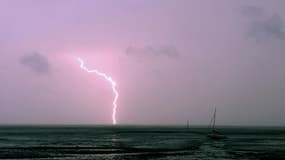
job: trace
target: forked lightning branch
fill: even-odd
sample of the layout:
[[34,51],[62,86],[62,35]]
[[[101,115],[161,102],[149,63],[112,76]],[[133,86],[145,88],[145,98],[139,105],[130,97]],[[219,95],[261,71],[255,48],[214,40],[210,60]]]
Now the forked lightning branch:
[[110,83],[114,96],[112,113],[112,117],[113,125],[116,125],[117,123],[116,116],[117,106],[117,102],[119,94],[116,88],[116,82],[112,79],[113,78],[104,73],[99,71],[96,69],[91,70],[86,67],[84,61],[79,56],[77,59],[80,63],[80,68],[84,70],[89,73],[94,73],[99,76],[104,78],[106,81]]

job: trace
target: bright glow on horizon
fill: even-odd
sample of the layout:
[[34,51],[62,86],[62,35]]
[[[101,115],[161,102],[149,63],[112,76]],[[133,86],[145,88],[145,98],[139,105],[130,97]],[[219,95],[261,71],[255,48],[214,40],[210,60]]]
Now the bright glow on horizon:
[[113,104],[113,108],[112,117],[113,125],[116,125],[117,123],[116,117],[117,103],[118,98],[119,94],[117,90],[116,89],[116,82],[112,79],[113,78],[109,76],[104,73],[97,70],[98,69],[89,70],[85,65],[84,61],[79,57],[77,59],[80,63],[80,68],[84,70],[89,73],[96,73],[96,75],[97,75],[104,78],[107,81],[111,84],[112,89],[114,96]]

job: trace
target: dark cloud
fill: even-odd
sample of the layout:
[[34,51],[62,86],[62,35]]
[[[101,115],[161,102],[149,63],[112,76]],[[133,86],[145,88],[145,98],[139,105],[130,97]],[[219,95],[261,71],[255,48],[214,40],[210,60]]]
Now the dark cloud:
[[273,15],[269,15],[265,13],[264,9],[256,7],[251,6],[247,6],[242,9],[243,16],[244,15],[245,15],[249,21],[249,27],[247,33],[248,36],[257,40],[258,41],[273,39],[285,40],[285,33],[284,24],[282,19],[279,15],[275,14]]
[[32,70],[34,72],[38,74],[46,74],[50,72],[50,66],[48,60],[48,58],[43,55],[42,55],[38,53],[31,53],[33,54],[26,55],[21,57],[20,59],[20,63],[25,66]]
[[271,39],[277,39],[284,40],[285,38],[285,34],[284,27],[282,19],[277,15],[275,15],[271,17],[270,18],[263,21],[260,21],[252,22],[248,35],[258,40]]
[[140,48],[136,47],[128,47],[126,50],[126,55],[131,56],[165,56],[173,58],[178,58],[179,56],[179,54],[176,48],[172,46],[161,46],[159,47],[148,46]]

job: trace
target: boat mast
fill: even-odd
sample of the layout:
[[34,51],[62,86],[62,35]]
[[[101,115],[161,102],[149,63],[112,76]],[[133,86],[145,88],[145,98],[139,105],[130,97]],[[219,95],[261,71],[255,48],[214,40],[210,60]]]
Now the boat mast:
[[189,130],[189,120],[187,120],[187,127]]
[[215,108],[213,120],[213,124],[212,129],[216,128],[215,127],[216,115],[216,108]]

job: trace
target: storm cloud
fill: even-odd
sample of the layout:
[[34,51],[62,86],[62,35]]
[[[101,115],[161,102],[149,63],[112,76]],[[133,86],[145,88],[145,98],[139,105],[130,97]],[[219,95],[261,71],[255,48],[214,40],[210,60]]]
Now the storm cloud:
[[263,8],[255,7],[251,6],[247,6],[242,9],[243,13],[247,18],[249,22],[249,26],[247,31],[247,35],[252,38],[256,39],[257,41],[272,40],[272,39],[285,40],[285,35],[284,24],[282,18],[277,14],[272,14],[274,15],[267,14]]
[[21,57],[20,59],[20,63],[31,70],[32,71],[37,74],[46,74],[50,72],[50,65],[48,61],[48,58],[43,55],[39,53],[35,52],[36,53],[29,54]]

